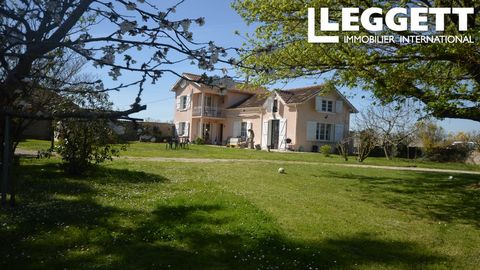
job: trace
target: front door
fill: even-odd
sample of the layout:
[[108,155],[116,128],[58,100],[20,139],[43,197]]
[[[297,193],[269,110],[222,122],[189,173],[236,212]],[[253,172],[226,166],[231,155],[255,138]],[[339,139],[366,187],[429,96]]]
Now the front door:
[[278,149],[279,139],[279,120],[272,120],[271,123],[271,138],[270,143],[271,141],[270,148],[273,149]]
[[204,123],[203,126],[203,138],[205,142],[205,143],[209,144],[211,143],[210,138],[211,140],[211,124],[209,123]]
[[223,144],[223,130],[224,126],[225,125],[221,124],[219,126],[218,144],[221,145]]

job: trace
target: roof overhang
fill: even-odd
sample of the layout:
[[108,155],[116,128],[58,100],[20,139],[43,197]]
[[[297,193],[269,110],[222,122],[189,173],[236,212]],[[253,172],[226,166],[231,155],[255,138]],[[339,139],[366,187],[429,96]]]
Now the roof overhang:
[[197,87],[201,87],[200,83],[199,83],[188,74],[184,73],[183,72],[182,77],[181,77],[177,80],[171,88],[170,91],[175,91],[175,90],[180,84],[183,80],[187,80],[185,81],[195,84]]

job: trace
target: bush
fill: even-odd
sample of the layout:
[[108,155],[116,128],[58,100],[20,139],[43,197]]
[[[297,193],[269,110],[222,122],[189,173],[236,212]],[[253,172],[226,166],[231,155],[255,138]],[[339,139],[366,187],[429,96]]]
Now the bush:
[[437,147],[431,148],[426,153],[426,158],[432,161],[443,162],[465,162],[468,157],[473,149],[465,145],[454,145],[456,146]]
[[320,151],[325,157],[329,157],[332,150],[332,147],[329,145],[324,145],[320,147]]
[[205,144],[205,140],[203,138],[199,137],[198,136],[195,140],[195,144],[199,145],[203,145]]
[[68,174],[77,175],[82,175],[92,168],[92,165],[101,163],[107,160],[112,160],[112,156],[118,156],[120,150],[125,150],[126,146],[115,147],[111,144],[116,142],[116,136],[113,131],[109,126],[109,120],[101,120],[89,121],[77,119],[70,119],[59,122],[58,138],[58,142],[56,146],[56,152],[61,156],[64,163],[64,169]]

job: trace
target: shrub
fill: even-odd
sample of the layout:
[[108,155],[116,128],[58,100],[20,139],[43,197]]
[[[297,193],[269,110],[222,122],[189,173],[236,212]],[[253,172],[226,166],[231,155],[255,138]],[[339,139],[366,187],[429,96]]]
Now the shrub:
[[332,150],[332,147],[329,145],[324,145],[320,147],[320,151],[325,157],[329,157]]
[[195,144],[199,145],[203,145],[205,144],[205,140],[203,138],[199,137],[198,136],[195,140]]
[[112,156],[118,156],[120,150],[125,150],[126,146],[116,147],[111,144],[116,142],[116,136],[113,131],[109,126],[109,120],[98,120],[90,121],[75,119],[70,119],[59,122],[58,138],[58,142],[56,146],[56,152],[61,156],[64,163],[64,170],[68,173],[74,175],[82,175],[92,168],[92,165],[101,163],[107,160],[112,160]]
[[473,150],[472,148],[465,145],[454,145],[456,146],[439,147],[435,147],[430,149],[426,154],[426,158],[432,161],[445,162],[465,162],[468,157]]
[[363,162],[370,154],[375,147],[378,140],[375,131],[371,129],[367,129],[362,131],[361,131],[356,134],[358,142],[357,149],[358,153],[357,154],[357,161],[359,162]]

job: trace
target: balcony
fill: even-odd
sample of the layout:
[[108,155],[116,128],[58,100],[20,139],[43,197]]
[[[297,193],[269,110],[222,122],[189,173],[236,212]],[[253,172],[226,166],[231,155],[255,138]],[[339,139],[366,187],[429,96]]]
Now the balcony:
[[193,110],[192,115],[195,116],[211,117],[216,118],[222,118],[223,116],[223,110],[222,110],[217,107],[211,107],[205,106],[203,112],[203,116],[202,113],[202,109],[199,105],[198,107],[194,107]]

